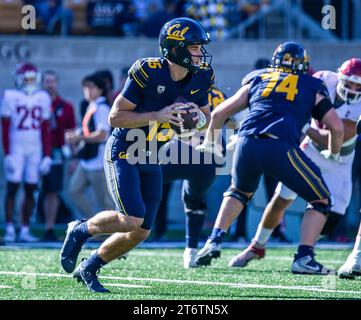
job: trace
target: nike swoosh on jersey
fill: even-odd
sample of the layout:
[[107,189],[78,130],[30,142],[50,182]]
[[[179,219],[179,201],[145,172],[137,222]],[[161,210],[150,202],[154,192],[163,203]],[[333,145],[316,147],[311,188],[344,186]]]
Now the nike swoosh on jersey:
[[191,96],[192,95],[198,92],[200,89],[196,89],[198,90],[191,90],[190,94],[191,92]]

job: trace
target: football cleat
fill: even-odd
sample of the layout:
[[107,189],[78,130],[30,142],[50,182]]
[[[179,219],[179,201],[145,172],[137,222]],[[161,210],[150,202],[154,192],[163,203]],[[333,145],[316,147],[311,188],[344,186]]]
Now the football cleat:
[[340,278],[353,279],[357,276],[361,276],[361,259],[356,257],[355,255],[351,254],[343,265],[339,268],[338,273],[337,273]]
[[212,259],[216,259],[220,257],[221,253],[221,244],[218,244],[214,242],[213,243],[211,239],[208,239],[205,244],[203,248],[199,251],[196,257],[196,264],[200,266],[207,266],[211,264]]
[[265,254],[265,248],[258,245],[253,241],[248,247],[239,254],[231,259],[229,262],[228,266],[231,267],[242,267],[240,268],[246,267],[249,262],[256,259],[260,259],[264,258]]
[[4,242],[7,243],[11,243],[16,241],[16,234],[15,229],[11,230],[12,229],[8,230],[7,228],[5,235],[4,236]]
[[197,252],[198,250],[194,248],[185,248],[185,250],[183,256],[183,265],[185,269],[194,268],[200,267],[198,266],[196,262]]
[[32,243],[40,241],[38,240],[40,239],[34,236],[27,230],[21,230],[19,234],[18,242],[23,242]]
[[82,246],[86,240],[81,234],[74,231],[75,227],[87,220],[77,220],[68,224],[68,227],[66,233],[66,237],[63,244],[60,254],[60,261],[63,268],[67,273],[72,273],[75,268],[78,256],[81,250]]
[[330,269],[324,266],[315,260],[314,255],[314,254],[307,255],[299,258],[297,254],[295,254],[295,256],[294,260],[292,264],[291,270],[293,274],[300,274],[321,275],[335,275],[336,273],[335,269]]
[[80,263],[78,267],[76,269],[74,273],[74,278],[76,278],[78,282],[80,282],[84,284],[91,292],[107,293],[111,292],[110,291],[102,286],[98,279],[96,272],[88,270],[87,268],[83,266],[83,263]]

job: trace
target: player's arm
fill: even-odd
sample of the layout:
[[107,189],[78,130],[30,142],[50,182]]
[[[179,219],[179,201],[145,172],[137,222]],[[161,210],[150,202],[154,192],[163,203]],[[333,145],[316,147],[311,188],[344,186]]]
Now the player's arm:
[[10,131],[10,126],[11,122],[10,117],[1,117],[2,129],[2,134],[3,150],[5,155],[8,155],[10,152],[10,141],[9,137]]
[[331,154],[331,158],[332,156],[338,157],[343,142],[344,134],[344,128],[343,124],[341,120],[338,116],[330,100],[324,96],[318,93],[316,96],[315,108],[313,113],[313,117],[319,121],[327,127],[330,132],[328,139],[328,150]]
[[7,101],[7,94],[5,90],[4,96],[0,98],[0,104],[2,131],[2,139],[3,151],[6,157],[10,152],[10,133],[11,119],[12,109],[10,105]]
[[223,126],[226,120],[235,114],[246,108],[248,105],[248,94],[250,86],[249,84],[241,87],[234,95],[227,99],[217,106],[217,108],[212,111],[210,124],[207,130],[206,136],[205,140],[212,143],[219,140],[220,136],[220,130]]
[[182,105],[182,103],[175,103],[162,109],[158,111],[141,113],[134,111],[136,105],[127,99],[120,93],[115,100],[111,109],[109,116],[109,123],[112,127],[125,128],[135,128],[149,125],[149,121],[167,122],[172,123],[179,126],[180,124],[179,120],[176,115],[179,112],[183,113],[184,111],[175,110],[177,107]]
[[[309,127],[307,131],[307,135],[319,146],[324,149],[327,149],[329,140],[330,131],[326,129],[317,129]],[[342,119],[342,121],[344,128],[344,135],[343,142],[345,142],[351,139],[357,134],[356,129],[356,122],[352,120],[348,119]]]

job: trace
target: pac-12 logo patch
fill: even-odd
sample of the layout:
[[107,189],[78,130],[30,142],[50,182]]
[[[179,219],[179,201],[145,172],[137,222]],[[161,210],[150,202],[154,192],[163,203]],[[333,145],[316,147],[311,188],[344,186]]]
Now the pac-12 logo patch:
[[158,94],[162,94],[165,90],[165,86],[159,85],[158,84],[157,90]]

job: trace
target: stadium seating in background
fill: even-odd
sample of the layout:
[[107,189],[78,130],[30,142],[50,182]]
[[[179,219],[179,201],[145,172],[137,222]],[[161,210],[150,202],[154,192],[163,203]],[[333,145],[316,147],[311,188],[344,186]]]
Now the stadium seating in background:
[[23,5],[22,0],[0,0],[0,34],[3,33],[18,34],[23,32],[21,25],[22,16],[21,9]]
[[87,5],[88,1],[86,0],[67,0],[66,3],[66,7],[73,11],[73,21],[72,34],[80,34],[84,35],[91,34],[92,32],[92,28],[88,25],[87,16]]

